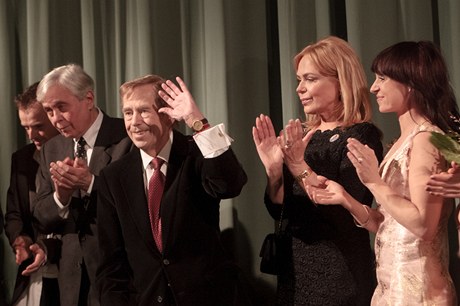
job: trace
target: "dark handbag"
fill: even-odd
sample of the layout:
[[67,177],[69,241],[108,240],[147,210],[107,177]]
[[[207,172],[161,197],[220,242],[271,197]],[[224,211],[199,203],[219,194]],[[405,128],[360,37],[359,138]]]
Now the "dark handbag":
[[289,258],[291,241],[290,237],[287,232],[282,229],[282,219],[284,207],[284,203],[283,206],[278,226],[278,230],[273,233],[268,234],[265,238],[262,245],[259,255],[261,257],[260,270],[263,273],[275,275],[279,275],[282,271],[286,269],[287,263],[289,262]]

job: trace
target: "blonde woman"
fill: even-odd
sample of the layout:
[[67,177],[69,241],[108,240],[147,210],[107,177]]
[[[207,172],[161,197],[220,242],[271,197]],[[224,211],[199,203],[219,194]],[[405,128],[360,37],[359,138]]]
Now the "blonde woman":
[[335,37],[329,37],[308,46],[295,56],[294,63],[298,80],[297,93],[307,119],[303,124],[299,119],[289,121],[282,136],[277,137],[269,116],[261,115],[256,119],[253,136],[259,156],[266,170],[267,182],[265,204],[272,217],[278,220],[284,205],[283,217],[287,219],[287,231],[292,237],[292,256],[287,257],[288,267],[278,278],[277,305],[368,305],[375,286],[374,260],[367,231],[356,227],[351,216],[346,209],[340,206],[317,206],[310,200],[302,186],[302,178],[313,184],[317,184],[317,175],[328,176],[340,181],[351,194],[367,205],[371,205],[373,199],[371,194],[359,180],[353,165],[346,155],[346,144],[349,137],[358,138],[381,155],[382,147],[380,139],[381,133],[371,122],[371,110],[365,75],[357,55],[346,41]]

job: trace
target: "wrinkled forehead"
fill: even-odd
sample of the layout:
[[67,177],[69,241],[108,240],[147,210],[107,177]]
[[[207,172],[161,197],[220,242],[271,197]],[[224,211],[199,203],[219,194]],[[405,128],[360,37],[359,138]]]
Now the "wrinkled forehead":
[[164,106],[161,98],[158,94],[158,89],[152,84],[143,84],[139,85],[125,89],[121,98],[123,107],[127,101],[144,101],[150,103],[157,109]]

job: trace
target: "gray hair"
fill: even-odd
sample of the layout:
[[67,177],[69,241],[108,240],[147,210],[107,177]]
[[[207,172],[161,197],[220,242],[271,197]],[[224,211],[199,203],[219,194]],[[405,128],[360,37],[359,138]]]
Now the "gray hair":
[[92,78],[84,71],[82,67],[76,64],[69,64],[55,68],[44,76],[40,82],[37,89],[37,100],[41,102],[49,88],[54,85],[58,84],[66,88],[71,91],[74,96],[81,100],[85,97],[88,91],[94,91],[94,82]]

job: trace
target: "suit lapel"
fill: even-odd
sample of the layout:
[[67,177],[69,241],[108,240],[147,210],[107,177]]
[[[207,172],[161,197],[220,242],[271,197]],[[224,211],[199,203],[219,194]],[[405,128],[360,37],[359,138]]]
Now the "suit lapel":
[[49,155],[52,161],[60,160],[64,160],[66,157],[73,158],[74,158],[74,142],[72,138],[67,138],[61,135],[58,135],[57,141],[57,145],[52,146],[50,150]]
[[173,187],[179,185],[174,183],[179,175],[185,159],[188,154],[188,141],[186,137],[175,130],[174,133],[173,142],[168,163],[168,168],[166,176],[165,188],[161,203],[162,234],[164,250],[168,248],[173,241],[169,241],[171,231],[173,228],[173,224],[175,212],[177,208],[177,203],[176,199],[178,190]]
[[121,186],[125,199],[124,201],[120,201],[120,203],[127,203],[127,207],[122,208],[130,213],[134,225],[138,230],[139,234],[142,239],[151,250],[159,255],[159,252],[154,241],[150,225],[147,200],[143,177],[142,162],[139,150],[137,148],[128,154],[125,164],[126,166],[123,172],[120,176]]
[[111,160],[111,156],[105,152],[106,148],[101,146],[95,146],[93,150],[91,160],[89,166],[91,173],[98,174],[105,166],[109,164]]
[[[151,249],[156,254],[160,255],[153,238],[149,220],[147,198],[144,183],[142,165],[139,149],[135,148],[126,156],[125,167],[120,178],[122,188],[125,200],[120,203],[127,203],[126,209],[131,215],[132,221],[134,225],[138,230],[140,235],[146,243],[147,247]],[[168,168],[166,176],[165,188],[161,204],[162,236],[164,249],[167,250],[172,242],[168,240],[173,226],[174,217],[176,209],[176,196],[175,181],[180,174],[181,169],[189,150],[188,139],[183,135],[174,131],[173,143],[168,163]]]
[[97,174],[108,164],[109,164],[111,160],[111,156],[106,152],[107,147],[113,143],[111,135],[108,131],[109,126],[109,122],[108,122],[110,118],[103,113],[103,118],[100,129],[99,129],[93,150],[89,167],[92,173]]
[[109,117],[103,112],[103,119],[99,130],[97,136],[93,150],[91,161],[89,166],[92,172],[97,175],[104,167],[114,160],[118,159],[127,152],[130,146],[125,143],[123,145],[119,146],[124,138],[128,139],[123,121],[122,119]]

